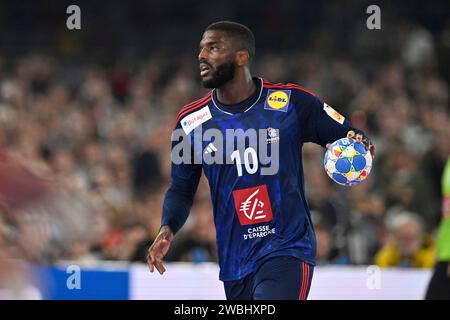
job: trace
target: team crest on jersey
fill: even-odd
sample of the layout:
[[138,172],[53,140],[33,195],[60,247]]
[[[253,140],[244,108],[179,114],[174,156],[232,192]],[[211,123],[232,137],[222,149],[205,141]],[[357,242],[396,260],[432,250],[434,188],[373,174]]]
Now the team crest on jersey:
[[290,98],[291,90],[268,90],[267,97],[265,102],[264,109],[269,110],[280,111],[287,112],[288,107]]
[[278,142],[280,138],[279,135],[279,129],[275,129],[275,128],[270,127],[268,128],[267,129],[267,137],[266,142],[269,143],[274,143]]
[[330,106],[324,102],[323,110],[333,119],[342,125],[344,123],[345,117],[340,114],[334,109]]

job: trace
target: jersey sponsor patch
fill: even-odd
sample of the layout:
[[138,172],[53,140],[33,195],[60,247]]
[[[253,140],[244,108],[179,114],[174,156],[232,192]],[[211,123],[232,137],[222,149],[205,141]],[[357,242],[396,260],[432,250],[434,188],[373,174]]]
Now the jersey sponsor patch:
[[291,90],[268,90],[267,97],[265,102],[264,109],[269,110],[280,111],[287,112],[287,108],[288,109]]
[[233,192],[233,196],[236,210],[241,225],[247,225],[271,221],[273,217],[272,215],[272,211],[266,185],[261,185],[259,186],[245,189],[235,190]]
[[344,123],[345,117],[340,114],[334,109],[332,107],[328,105],[324,102],[324,104],[323,108],[328,115],[329,116],[336,121],[342,125]]
[[212,116],[208,105],[188,115],[181,120],[181,125],[185,133],[188,134],[194,129],[205,122],[212,118]]

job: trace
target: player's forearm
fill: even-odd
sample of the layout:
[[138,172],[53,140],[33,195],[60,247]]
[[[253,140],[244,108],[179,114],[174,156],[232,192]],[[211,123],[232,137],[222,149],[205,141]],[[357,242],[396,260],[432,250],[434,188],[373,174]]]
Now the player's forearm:
[[172,182],[165,196],[163,206],[162,218],[161,225],[164,226],[165,225],[170,227],[170,228],[174,235],[183,226],[187,219],[189,215],[193,202],[197,186],[193,186],[189,184],[178,182],[180,181],[172,181]]

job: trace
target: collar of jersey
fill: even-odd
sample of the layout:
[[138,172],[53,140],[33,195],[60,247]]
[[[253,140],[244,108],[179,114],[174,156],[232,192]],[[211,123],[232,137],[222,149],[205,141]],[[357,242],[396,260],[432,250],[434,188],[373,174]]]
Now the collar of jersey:
[[[216,89],[212,89],[212,96],[211,94],[213,104],[218,110],[226,114],[231,115],[238,114],[244,112],[244,113],[248,111],[256,105],[260,98],[262,94],[263,90],[263,80],[258,77],[254,79],[256,83],[256,88],[255,92],[251,96],[239,103],[235,104],[223,104],[218,101]],[[232,111],[236,110],[236,112]]]

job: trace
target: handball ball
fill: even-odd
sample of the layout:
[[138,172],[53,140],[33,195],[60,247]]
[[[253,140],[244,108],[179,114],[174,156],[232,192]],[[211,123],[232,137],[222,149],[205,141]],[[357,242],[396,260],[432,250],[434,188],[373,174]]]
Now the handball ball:
[[372,167],[372,157],[369,151],[367,151],[363,143],[351,138],[343,138],[336,141],[329,146],[325,154],[324,161],[325,170],[330,178],[337,183],[344,186],[350,186],[358,184],[368,176]]

